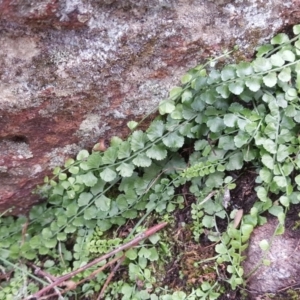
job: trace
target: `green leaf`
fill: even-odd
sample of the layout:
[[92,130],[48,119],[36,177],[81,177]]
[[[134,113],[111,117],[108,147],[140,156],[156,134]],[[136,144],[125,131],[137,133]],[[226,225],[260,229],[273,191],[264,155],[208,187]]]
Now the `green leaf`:
[[162,139],[163,142],[165,146],[167,146],[169,148],[181,148],[183,146],[184,142],[184,138],[181,136],[176,132],[172,132]]
[[95,200],[95,204],[97,208],[98,208],[102,211],[108,211],[110,209],[111,203],[111,199],[106,197],[105,195],[101,195],[101,196],[96,198]]
[[127,123],[127,127],[131,130],[133,130],[137,127],[138,123],[139,122],[134,121],[130,121]]
[[272,157],[268,154],[263,154],[265,155],[262,155],[261,159],[263,164],[268,168],[272,170],[273,170],[274,166],[274,162]]
[[135,219],[137,216],[137,211],[133,209],[129,209],[122,213],[122,216],[127,219],[127,218],[130,219]]
[[207,77],[199,76],[193,80],[191,84],[191,86],[194,90],[198,91],[202,89],[205,85],[206,87],[207,81]]
[[102,180],[101,181],[99,177],[97,184],[94,185],[90,190],[93,195],[96,195],[103,191],[104,187],[106,183],[106,182]]
[[152,161],[151,160],[150,158],[145,155],[147,154],[141,153],[143,154],[138,154],[133,160],[134,165],[138,166],[139,167],[148,167],[150,166]]
[[290,88],[286,91],[285,95],[285,99],[288,101],[290,101],[297,100],[298,94],[297,90],[294,88]]
[[163,122],[159,120],[154,120],[149,127],[146,132],[148,137],[150,141],[154,141],[162,136],[165,130],[165,126]]
[[274,46],[273,46],[269,44],[265,45],[263,45],[258,47],[257,49],[257,53],[256,55],[257,57],[261,57],[268,53],[269,51],[273,50]]
[[286,109],[285,110],[285,114],[289,117],[293,117],[295,116],[297,112],[294,106],[292,105],[288,105]]
[[230,157],[228,162],[226,166],[226,170],[230,171],[235,170],[240,170],[243,166],[243,156],[242,152],[238,152],[231,156]]
[[215,117],[213,118],[209,118],[207,122],[207,125],[212,132],[221,132],[225,127],[224,120],[219,117]]
[[131,137],[131,147],[134,152],[136,152],[136,151],[144,148],[147,140],[148,139],[146,135],[143,131],[139,130],[134,132],[133,133]]
[[276,85],[277,81],[277,77],[275,72],[271,72],[269,73],[265,76],[263,77],[263,81],[266,86],[268,87],[272,87]]
[[189,102],[190,102],[190,101],[193,97],[192,91],[191,90],[187,90],[183,92],[181,97],[181,101],[182,103]]
[[148,238],[153,245],[157,244],[157,243],[160,239],[160,237],[158,233],[152,235]]
[[202,218],[202,222],[203,226],[205,226],[207,228],[211,228],[215,226],[215,218],[212,216],[206,215]]
[[236,136],[234,138],[234,142],[237,148],[241,148],[243,145],[247,144],[250,136],[245,132],[240,130]]
[[117,175],[115,171],[110,168],[105,168],[100,174],[101,179],[106,182],[110,182],[114,180],[115,179]]
[[283,212],[283,208],[282,206],[274,205],[268,210],[269,212],[269,213],[277,217],[277,216]]
[[89,171],[91,172],[85,173],[87,174],[80,175],[80,178],[85,185],[89,187],[93,187],[97,182],[98,181],[97,177],[93,174],[93,172]]
[[282,171],[284,176],[289,176],[294,170],[294,166],[292,162],[286,162],[282,167]]
[[180,120],[183,119],[182,112],[182,106],[181,104],[177,104],[175,110],[173,110],[173,112],[171,114],[171,118],[176,120]]
[[77,154],[76,159],[79,160],[84,160],[88,158],[89,154],[89,153],[88,151],[84,149],[85,150],[82,150]]
[[118,152],[117,155],[118,159],[122,159],[127,158],[130,156],[131,152],[131,147],[129,142],[127,141],[123,141],[119,146]]
[[268,241],[265,239],[264,239],[260,241],[259,244],[260,248],[264,251],[267,251],[268,250],[270,246]]
[[287,34],[283,33],[280,33],[278,34],[274,37],[271,39],[271,44],[275,45],[280,44],[286,43],[289,42],[289,38]]
[[175,99],[180,95],[181,95],[182,91],[182,87],[173,87],[170,91],[169,95],[171,99],[172,97],[173,101]]
[[225,114],[224,117],[224,124],[228,127],[235,127],[236,121],[237,123],[238,118],[235,114],[227,113],[229,114]]
[[215,69],[212,69],[210,73],[208,74],[208,78],[207,82],[210,86],[212,84],[220,81],[221,75],[219,71]]
[[293,33],[296,35],[300,34],[300,24],[296,25],[294,25],[293,28]]
[[103,164],[113,164],[116,160],[118,156],[118,151],[117,147],[109,147],[104,153],[103,158],[102,156],[102,160]]
[[219,140],[218,147],[218,148],[223,149],[227,151],[228,150],[235,150],[236,148],[234,141],[234,138],[231,136],[221,136]]
[[48,239],[52,238],[53,235],[52,231],[48,228],[44,228],[41,233],[43,238],[46,239]]
[[282,144],[280,144],[278,148],[277,155],[277,161],[282,162],[286,159],[289,155],[288,147]]
[[298,175],[295,177],[295,181],[299,187],[300,185],[300,175]]
[[300,112],[298,109],[296,112],[296,116],[295,114],[294,119],[297,123],[300,123]]
[[194,100],[191,105],[192,109],[196,111],[203,111],[206,106],[206,103],[201,99],[200,95],[199,95],[195,97]]
[[205,185],[208,187],[212,187],[212,188],[221,186],[223,183],[224,174],[225,173],[216,171],[215,173],[209,174],[207,180],[205,181]]
[[268,266],[272,265],[271,264],[271,261],[267,259],[263,259],[262,261],[263,265]]
[[62,232],[61,232],[57,234],[57,240],[61,241],[65,241],[67,238],[67,237],[66,233]]
[[288,67],[284,68],[279,74],[278,77],[281,81],[286,82],[290,81],[291,77],[291,69]]
[[88,205],[90,201],[93,197],[94,196],[90,193],[86,192],[82,192],[79,196],[78,201],[78,206],[84,206]]
[[122,177],[131,177],[133,173],[134,169],[134,166],[132,164],[124,163],[124,162],[120,164],[116,169]]
[[280,67],[283,66],[285,62],[281,55],[277,53],[273,54],[270,58],[272,65],[276,67]]
[[215,247],[215,251],[220,254],[227,254],[227,250],[228,251],[225,245],[221,243],[222,244],[217,244]]
[[257,191],[257,196],[262,202],[266,202],[268,199],[268,195],[267,191],[263,186],[262,188],[261,186],[257,188],[256,193]]
[[284,50],[281,52],[281,56],[285,61],[290,62],[294,62],[295,60],[295,54],[290,50]]
[[256,92],[261,88],[261,81],[262,81],[260,77],[252,77],[248,78],[245,82],[245,84],[251,91]]
[[240,80],[236,80],[235,82],[230,83],[228,87],[231,92],[236,95],[240,95],[244,90],[244,82]]
[[158,145],[154,145],[149,149],[146,151],[146,155],[150,158],[158,160],[163,160],[167,155],[167,150],[166,150],[164,145],[160,144]]
[[187,73],[188,74],[183,75],[181,78],[181,83],[184,84],[185,84],[191,81],[193,77],[192,75]]
[[130,249],[125,252],[125,256],[131,260],[135,260],[137,257],[137,250],[133,248]]
[[247,148],[242,149],[243,154],[244,158],[244,161],[248,162],[251,161],[255,160],[258,156],[258,150],[254,148],[247,147]]
[[227,81],[236,77],[236,73],[235,68],[233,65],[227,65],[229,66],[225,66],[221,72],[221,77],[223,81]]
[[252,135],[257,129],[257,124],[258,126],[257,122],[250,122],[252,123],[248,123],[245,127],[246,132]]
[[117,136],[113,136],[110,141],[110,146],[113,147],[118,147],[123,141],[122,139]]
[[159,257],[158,258],[158,254],[157,251],[155,247],[150,247],[152,248],[149,248],[150,253],[149,260],[152,261],[157,261]]
[[74,159],[70,158],[68,159],[67,159],[64,165],[65,168],[67,168],[71,166],[73,163],[74,165],[75,160],[74,162]]
[[[275,123],[271,121],[268,121],[267,118],[265,120],[267,124],[266,128],[265,128],[264,132],[269,138],[274,139],[276,138],[277,132],[277,127]],[[263,141],[263,145],[265,143],[267,139],[264,139]]]
[[217,92],[211,89],[212,90],[208,90],[202,93],[200,97],[205,103],[209,104],[213,104],[216,100],[218,95]]
[[252,74],[253,72],[253,70],[251,64],[248,62],[242,62],[238,64],[237,67],[236,74],[237,72],[238,77],[244,77]]
[[279,199],[280,202],[283,206],[288,207],[290,204],[289,198],[285,196],[281,196]]
[[97,168],[101,165],[102,161],[102,158],[99,152],[95,152],[91,154],[88,158],[86,162],[86,163],[89,167],[90,168]]
[[194,149],[197,151],[202,150],[209,144],[207,140],[200,140],[196,141],[194,145]]
[[162,115],[166,114],[170,114],[175,108],[175,104],[174,101],[170,100],[164,100],[160,102],[159,107],[159,113]]
[[263,145],[264,148],[269,152],[273,154],[276,154],[277,151],[276,144],[273,140],[269,139],[266,139]]
[[272,178],[272,174],[269,170],[268,168],[264,167],[260,170],[259,174],[262,180],[267,183],[271,183]]
[[287,186],[287,182],[285,177],[283,176],[275,176],[274,175],[273,180],[277,185],[278,187],[282,188]]
[[85,220],[90,220],[96,218],[97,213],[97,209],[96,206],[93,205],[89,207],[84,210],[84,214],[83,216]]
[[222,98],[226,99],[230,96],[230,92],[227,84],[223,84],[225,85],[219,85],[216,87],[216,91],[220,94]]
[[67,176],[68,175],[64,173],[60,173],[58,177],[60,181],[66,180]]
[[[253,68],[256,73],[260,72],[264,72],[268,71],[273,68],[272,67],[271,61],[269,59],[262,57],[258,57],[260,58],[256,58],[252,63]],[[246,84],[247,86],[247,83]]]
[[249,224],[244,224],[246,223],[242,224],[240,229],[242,233],[243,234],[241,235],[250,236],[251,232],[252,234],[253,229],[253,225]]

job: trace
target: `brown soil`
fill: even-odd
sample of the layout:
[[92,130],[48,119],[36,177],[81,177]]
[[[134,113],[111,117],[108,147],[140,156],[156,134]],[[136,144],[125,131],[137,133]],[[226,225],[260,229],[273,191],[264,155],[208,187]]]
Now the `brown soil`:
[[[296,259],[298,253],[300,248],[300,229],[295,229],[295,224],[300,221],[298,216],[300,205],[296,205],[292,206],[287,215],[286,225],[286,231],[284,235],[276,237],[274,241],[268,258],[271,260],[273,268],[267,272],[268,267],[264,267],[264,274],[260,268],[259,274],[263,275],[254,274],[248,282],[244,290],[239,289],[232,291],[230,285],[224,281],[227,277],[226,270],[226,265],[219,266],[218,275],[214,268],[214,260],[199,265],[200,261],[215,257],[214,244],[210,242],[205,235],[201,235],[199,244],[194,241],[189,224],[191,224],[191,204],[196,200],[191,196],[187,196],[184,209],[175,211],[175,228],[172,228],[173,236],[172,260],[167,264],[165,277],[161,285],[163,286],[167,285],[170,289],[188,291],[193,287],[195,288],[204,281],[208,281],[212,283],[218,280],[224,287],[225,291],[219,299],[223,300],[230,299],[252,300],[255,299],[263,300],[272,299],[300,299],[297,295],[297,289],[300,288],[300,257]],[[227,212],[235,208],[243,209],[244,213],[248,213],[257,199],[256,193],[254,189],[256,185],[255,180],[257,175],[254,169],[236,173],[232,172],[230,175],[236,179],[236,188],[231,191],[231,202]],[[261,251],[257,249],[257,243],[263,239],[268,239],[272,236],[277,219],[267,214],[268,223],[255,229],[252,235],[249,249],[254,249],[256,250],[247,252],[248,256],[246,270],[258,262],[261,256]],[[218,228],[225,230],[227,224],[223,220],[219,219]],[[187,189],[187,187],[183,187],[183,191]],[[285,276],[284,280],[279,276]],[[279,253],[284,253],[284,255],[279,255]],[[181,224],[185,224],[184,228]]]

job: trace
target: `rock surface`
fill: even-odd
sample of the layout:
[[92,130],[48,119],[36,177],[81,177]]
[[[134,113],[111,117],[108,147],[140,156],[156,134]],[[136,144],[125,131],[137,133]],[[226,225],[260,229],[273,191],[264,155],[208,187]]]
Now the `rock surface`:
[[64,0],[0,0],[0,188],[0,212],[14,206],[13,214],[25,213],[38,197],[31,195],[32,190],[54,166],[61,164],[68,156],[74,156],[80,149],[92,147],[100,137],[125,136],[127,132],[125,126],[128,120],[140,118],[154,108],[160,100],[166,97],[170,87],[177,84],[180,77],[188,69],[206,58],[220,54],[224,48],[232,48],[236,43],[240,48],[236,60],[252,57],[255,46],[266,41],[278,31],[286,29],[300,21],[300,16],[298,0],[237,1],[225,0],[214,1],[186,0]]
[[251,273],[254,269],[261,261],[261,259],[269,260],[270,264],[269,266],[261,265],[249,278],[247,286],[247,290],[251,294],[250,299],[261,299],[260,296],[266,293],[276,294],[277,292],[284,291],[299,285],[300,267],[300,258],[299,254],[300,240],[299,231],[294,231],[286,227],[284,234],[275,236],[270,245],[271,245],[269,251],[262,251],[259,244],[263,240],[271,241],[271,239],[275,231],[279,221],[275,219],[270,219],[267,223],[262,226],[255,228],[251,235],[251,237],[247,251],[247,258],[244,264],[244,270],[246,276]]

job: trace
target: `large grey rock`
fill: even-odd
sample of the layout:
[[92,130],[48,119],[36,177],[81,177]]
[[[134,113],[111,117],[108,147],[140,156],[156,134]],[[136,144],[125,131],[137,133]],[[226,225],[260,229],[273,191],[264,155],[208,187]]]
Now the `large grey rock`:
[[[269,219],[267,223],[254,229],[251,235],[249,246],[247,250],[247,258],[244,264],[245,275],[253,274],[248,278],[247,290],[250,294],[250,299],[260,299],[260,296],[266,293],[270,293],[275,294],[297,285],[299,281],[300,271],[300,256],[298,255],[300,243],[299,230],[297,232],[287,227],[283,235],[278,235],[274,236],[278,223],[277,219]],[[270,249],[267,251],[263,251],[260,247],[260,243],[262,240],[266,240],[270,242]],[[270,265],[266,266],[262,264],[262,259],[265,259],[269,261]]]
[[124,137],[127,133],[125,125],[128,120],[139,118],[153,109],[161,99],[167,97],[169,88],[177,83],[186,70],[209,57],[218,55],[226,48],[231,49],[236,43],[241,48],[234,58],[239,59],[250,58],[254,51],[255,46],[266,41],[278,31],[296,23],[300,15],[294,0],[238,1],[222,0],[218,1],[158,0],[149,1],[119,0],[42,0],[38,1],[22,0],[0,0],[0,199],[0,212],[15,205],[14,214],[25,212],[38,199],[30,192],[56,164],[60,164],[69,156],[74,156],[79,149],[92,146],[101,137],[108,138],[116,134]]

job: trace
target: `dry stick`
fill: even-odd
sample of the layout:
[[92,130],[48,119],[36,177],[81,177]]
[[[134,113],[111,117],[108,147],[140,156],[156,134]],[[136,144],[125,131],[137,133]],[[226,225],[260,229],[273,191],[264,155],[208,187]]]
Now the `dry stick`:
[[[56,277],[52,276],[52,275],[45,272],[39,267],[31,263],[28,264],[35,269],[34,274],[43,276],[49,283],[54,283],[52,282],[56,280]],[[57,287],[54,287],[55,292],[54,295],[59,297],[61,300],[62,296],[61,293]]]
[[34,274],[37,275],[41,275],[41,276],[50,278],[52,282],[57,280],[57,277],[54,276],[44,271],[39,267],[32,263],[28,262],[27,264],[33,268],[35,269]]
[[[69,288],[71,287],[68,287],[62,291],[61,290],[61,294],[64,294],[71,290],[73,290],[79,285],[89,280],[90,280],[95,276],[106,268],[120,259],[120,257],[116,257],[104,265],[102,266],[98,269],[92,272],[88,277],[83,279],[80,281],[76,283],[76,286]],[[56,293],[54,293],[40,298],[40,300],[44,299],[48,299],[56,295]]]
[[107,278],[105,282],[97,299],[98,300],[102,299],[104,295],[104,293],[108,285],[116,272],[124,260],[125,259],[125,255],[123,255],[118,262],[111,272],[109,276]]
[[84,266],[77,269],[63,276],[59,277],[56,281],[49,285],[43,288],[31,296],[30,296],[26,299],[30,299],[31,297],[38,298],[46,292],[55,286],[57,286],[66,280],[74,276],[92,266],[112,256],[121,251],[126,250],[136,245],[141,241],[147,238],[163,228],[169,223],[165,222],[156,225],[152,227],[144,232],[139,234],[132,240],[124,244],[110,252],[98,258]]

